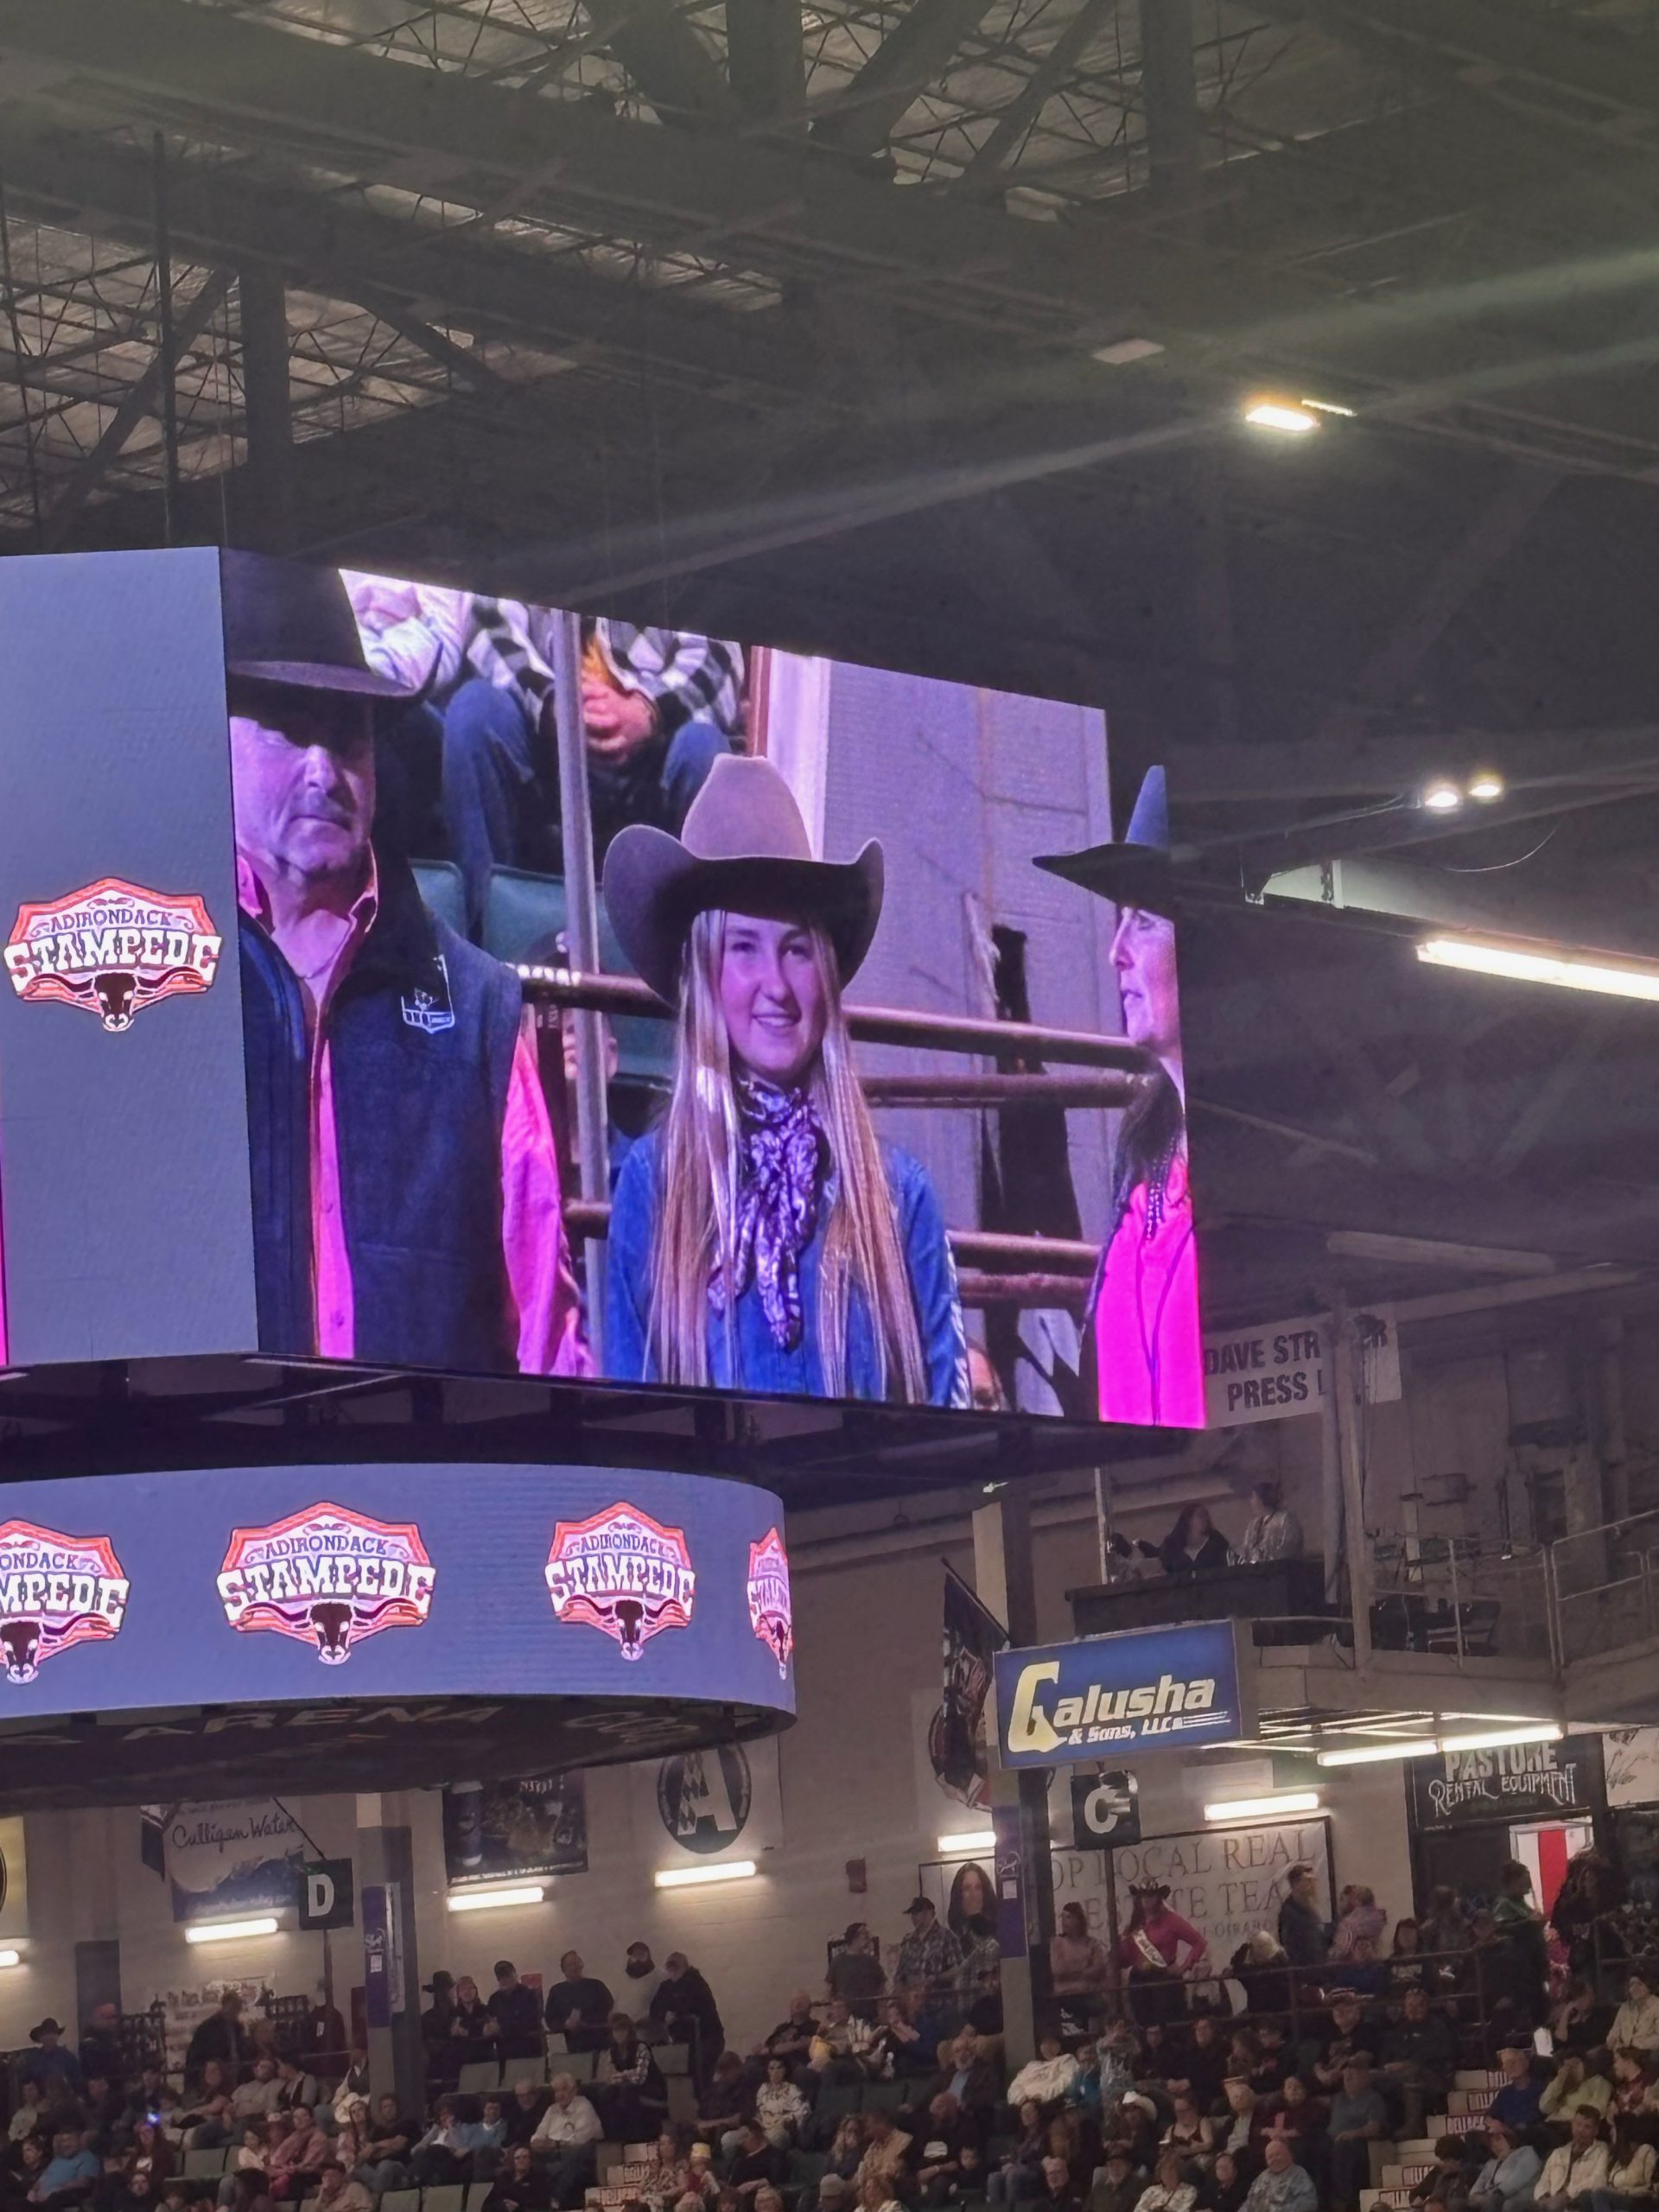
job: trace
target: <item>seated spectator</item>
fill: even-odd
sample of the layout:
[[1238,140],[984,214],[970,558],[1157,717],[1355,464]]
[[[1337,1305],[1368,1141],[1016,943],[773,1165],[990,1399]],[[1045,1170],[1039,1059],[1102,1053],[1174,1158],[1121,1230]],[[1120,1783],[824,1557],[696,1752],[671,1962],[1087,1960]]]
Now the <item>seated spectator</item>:
[[225,1989],[219,2007],[197,2024],[188,2046],[184,2067],[187,2094],[192,2082],[199,2080],[208,2061],[217,2061],[232,2080],[251,2055],[251,2041],[242,2024],[243,2004],[240,1993],[234,1988]]
[[798,1989],[790,1996],[788,2015],[755,2045],[751,2055],[760,2061],[776,2056],[784,2059],[791,2070],[806,2066],[817,2029],[811,1996],[804,1989]]
[[1605,2187],[1591,2190],[1590,2202],[1593,2212],[1637,2212],[1653,2204],[1656,2194],[1656,2151],[1643,2124],[1629,2114],[1619,2114],[1613,2120],[1608,2149],[1608,2177]]
[[363,2183],[348,2178],[344,2166],[337,2160],[330,2159],[324,2164],[318,2172],[315,2201],[320,2212],[374,2212],[373,2202]]
[[229,2118],[233,2127],[239,2128],[251,2120],[263,2120],[276,2110],[289,2108],[275,2060],[263,2056],[255,2063],[250,2078],[236,2086],[230,2094]]
[[0,2207],[9,2212],[26,2203],[51,2157],[51,2142],[48,2135],[37,2132],[22,2138],[16,2145],[9,2145],[6,2157],[0,2164]]
[[550,2032],[564,2036],[565,2048],[571,2052],[597,2051],[605,2046],[607,2021],[615,2006],[612,1993],[602,1980],[586,1974],[582,1955],[571,1948],[560,1960],[561,1980],[547,1993],[544,2021]]
[[1276,2138],[1265,2146],[1263,2164],[1243,2200],[1244,2212],[1317,2212],[1318,2193],[1310,2174],[1295,2164],[1288,2142]]
[[1634,1972],[1627,1979],[1624,2000],[1615,2015],[1606,2041],[1613,2049],[1631,2048],[1649,2054],[1659,2050],[1659,2002],[1644,1974]]
[[[101,2177],[100,2160],[86,2145],[80,2129],[60,2125],[53,2134],[51,2158],[45,2161],[27,2196],[32,2205],[66,2208],[83,2204],[90,2199]],[[62,2054],[74,2064],[77,2079],[79,2068],[73,2053]]]
[[687,2195],[702,2196],[702,2184],[707,2177],[706,2164],[694,2175],[688,2141],[675,2125],[665,2122],[652,2148],[650,2177],[641,2185],[640,2194],[645,2203],[659,2212],[670,2212]]
[[1214,2152],[1215,2129],[1211,2121],[1201,2113],[1190,2090],[1174,2094],[1172,2118],[1160,2139],[1161,2147],[1186,2161],[1197,2159],[1207,2163]]
[[918,2019],[918,2001],[912,1993],[898,1993],[879,2007],[879,2022],[865,2061],[868,2072],[877,2078],[900,2082],[918,2080],[934,2073],[937,2062],[937,2044],[930,2046]]
[[[327,2139],[315,2126],[312,2114],[302,2107],[291,2115],[291,2120],[270,2152],[267,2168],[268,2191],[275,2201],[287,2198],[298,2202],[315,2192],[317,2177],[332,2154]],[[270,2115],[267,2126],[275,2126],[284,2119],[280,2112]]]
[[505,2147],[510,2151],[520,2143],[531,2143],[549,2099],[533,2079],[526,2076],[515,2080],[504,2107]]
[[876,2041],[876,2031],[865,2021],[856,2018],[844,2000],[830,1999],[824,2018],[815,2032],[809,2050],[809,2068],[812,2073],[832,2080],[855,2081],[863,2078]]
[[931,2099],[925,2121],[918,2128],[915,2139],[917,2148],[916,2178],[924,2206],[940,2206],[950,2202],[962,2188],[964,2175],[963,2155],[972,2152],[968,2169],[970,2176],[977,2161],[982,2137],[976,2124],[963,2113],[955,2097],[943,2091]]
[[42,2091],[40,2082],[33,2076],[23,2077],[19,2084],[17,2106],[12,2113],[8,2126],[8,2139],[14,2145],[35,2131],[43,2108]]
[[1572,2113],[1568,2140],[1552,2150],[1544,2163],[1535,2190],[1534,2202],[1539,2212],[1565,2212],[1609,2185],[1609,2148],[1601,2137],[1601,2114],[1595,2106],[1586,2105]]
[[805,2199],[801,2200],[803,2212],[848,2212],[851,2194],[849,2183],[842,2175],[834,2171],[825,2171],[820,2178],[815,2202],[810,2203]]
[[1152,2179],[1137,2201],[1136,2212],[1192,2212],[1198,2199],[1198,2190],[1189,2175],[1187,2165],[1178,2152],[1167,2151],[1158,2158]]
[[1536,2148],[1522,2139],[1518,2129],[1510,2122],[1488,2117],[1483,2132],[1487,2157],[1475,2175],[1468,2194],[1469,2212],[1529,2212],[1542,2163]]
[[250,2120],[242,2131],[241,2140],[232,2152],[217,2192],[217,2201],[221,2206],[231,2204],[238,2176],[247,2173],[266,2176],[270,2148],[267,2117]]
[[551,2081],[551,2095],[531,2139],[533,2152],[546,2157],[552,2203],[563,2208],[578,2204],[595,2177],[596,2145],[602,2138],[603,2129],[599,2112],[569,2073],[560,2073]]
[[1540,2101],[1540,2117],[1552,2127],[1555,2141],[1565,2140],[1573,2113],[1582,2107],[1594,2110],[1599,2118],[1606,2113],[1614,2098],[1610,2057],[1604,2050],[1593,2050],[1583,2055],[1569,2054],[1562,2059],[1554,2076],[1544,2085]]
[[472,2126],[473,2179],[492,2179],[498,2171],[505,2145],[505,2120],[503,2103],[499,2094],[484,2098],[480,2120]]
[[89,2081],[95,2076],[112,2084],[124,2079],[128,2071],[122,2047],[119,2027],[119,2007],[112,2001],[105,2000],[93,2006],[79,2045],[78,2054],[83,2078]]
[[1432,1968],[1422,1955],[1421,1930],[1418,1921],[1407,1917],[1396,1921],[1387,1961],[1386,1992],[1390,1998],[1402,1999],[1408,1988],[1419,1986],[1432,1993],[1435,1986]]
[[1205,2202],[1209,2212],[1241,2212],[1250,2186],[1250,2181],[1231,2154],[1224,2153],[1217,2156],[1211,2169],[1205,2195]]
[[734,2132],[750,2113],[753,2101],[750,2086],[741,2058],[733,2051],[725,2051],[716,2059],[709,2085],[699,2096],[696,2125],[700,2133],[716,2144]]
[[1243,2171],[1254,2175],[1261,2162],[1261,2144],[1267,2127],[1265,2112],[1247,2079],[1231,2076],[1224,2084],[1225,2108],[1217,2120],[1214,2139],[1217,2152],[1224,2150],[1231,2153]]
[[856,2194],[855,2179],[863,2159],[866,2145],[863,2118],[856,2113],[842,2116],[829,2137],[829,2145],[826,2154],[826,2170],[839,2175],[849,2183],[849,2199]]
[[1083,2212],[1069,2164],[1064,2158],[1050,2156],[1045,2159],[1043,2166],[1043,2190],[1035,2202],[1046,2212]]
[[1329,2107],[1325,2099],[1313,2096],[1300,2075],[1293,2073],[1284,2078],[1275,2096],[1268,2101],[1268,2123],[1261,2140],[1264,2145],[1268,2135],[1279,2135],[1290,2141],[1295,2162],[1309,2171],[1319,2183],[1325,2177],[1329,2164]]
[[1294,2056],[1287,2051],[1285,2031],[1276,2019],[1264,2018],[1258,2021],[1254,2031],[1258,2058],[1249,2077],[1258,2094],[1272,2097],[1280,2094],[1286,2073],[1294,2066]]
[[763,2187],[780,2188],[787,2172],[786,2152],[769,2141],[757,2121],[752,2120],[744,2124],[727,2173],[727,2183],[747,2205]]
[[471,2127],[461,2121],[459,2099],[448,2094],[437,2100],[433,2122],[414,2145],[408,2168],[410,2184],[422,2188],[462,2183],[471,2179],[474,2139]]
[[1356,2212],[1361,2190],[1370,2184],[1370,2144],[1386,2136],[1389,2126],[1386,2105],[1374,2085],[1370,2069],[1363,2061],[1351,2061],[1344,2069],[1340,2089],[1331,2102],[1329,2126],[1331,2195],[1339,2212]]
[[855,2017],[874,2024],[877,2002],[887,1988],[887,1975],[867,1923],[855,1922],[848,1925],[841,1946],[830,1959],[825,1986],[829,1998],[846,2002]]
[[879,2107],[864,2116],[864,2149],[853,2182],[861,2196],[868,2181],[878,2180],[890,2197],[899,2194],[899,2185],[913,2144],[911,2135],[897,2127],[891,2113]]
[[1001,2099],[997,2071],[985,2056],[980,2037],[971,2024],[963,2028],[949,2048],[929,2092],[929,2098],[947,2091],[964,2112],[988,2117]]
[[1470,2139],[1448,2133],[1435,2140],[1433,2160],[1428,2171],[1411,2187],[1411,2203],[1440,2208],[1440,2212],[1466,2212],[1469,2191],[1475,2174],[1467,2153]]
[[1340,2088],[1344,2069],[1357,2057],[1363,2057],[1368,2066],[1376,2061],[1380,2037],[1375,2026],[1366,2021],[1359,1999],[1351,1993],[1339,1993],[1332,1997],[1331,2006],[1332,2035],[1314,2061],[1311,2070],[1318,2086],[1330,2094]]
[[1432,1891],[1429,1911],[1420,1928],[1421,1950],[1430,1955],[1459,1954],[1468,1949],[1471,1939],[1468,1918],[1459,1904],[1456,1891],[1448,1885],[1438,1885]]
[[551,2174],[546,2170],[536,2167],[529,2142],[519,2142],[509,2150],[484,2204],[484,2212],[549,2212],[555,2202]]
[[1027,2098],[1017,2104],[1020,2132],[1006,2159],[989,2173],[987,2193],[991,2206],[1001,2208],[1014,2205],[1039,2194],[1042,2186],[1041,2165],[1046,2152],[1046,2125],[1038,2101]]
[[769,2142],[785,2149],[799,2141],[810,2117],[810,2108],[800,2088],[791,2080],[786,2061],[775,2055],[766,2060],[766,2079],[754,2094],[754,2116]]
[[1613,2051],[1611,2073],[1613,2087],[1612,2112],[1629,2113],[1659,2109],[1659,2089],[1656,2089],[1652,2055],[1628,2048]]
[[302,2107],[314,2111],[325,2101],[319,2080],[291,2057],[284,2056],[275,2061],[275,2074],[282,2102],[291,2110]]
[[100,2153],[107,2152],[118,2136],[124,2136],[125,2100],[105,2075],[86,2075],[84,2089],[80,2102],[80,2112],[90,2147]]
[[1409,2139],[1421,2137],[1429,2107],[1445,2095],[1455,2069],[1456,2054],[1450,2028],[1444,2016],[1432,2010],[1427,1989],[1414,1983],[1405,1990],[1402,2018],[1382,2038],[1382,2064],[1376,2083],[1386,2096],[1396,2099],[1402,2116],[1401,2132]]
[[612,2138],[626,2142],[646,2139],[655,2133],[667,2110],[667,2090],[649,2046],[640,2040],[632,2017],[620,2010],[610,2016],[608,2043],[598,2056],[592,2088],[592,2101]]
[[1133,2212],[1145,2185],[1146,2176],[1140,2171],[1132,2144],[1123,2139],[1113,2139],[1103,2146],[1101,2164],[1093,2175],[1085,2212]]
[[1065,2099],[1076,2081],[1079,2069],[1077,2059],[1065,2050],[1058,2034],[1046,2033],[1039,2039],[1039,2056],[1029,2062],[1016,2073],[1007,2088],[1007,2102],[1016,2108],[1028,2101],[1048,2103]]
[[1193,2018],[1166,2070],[1166,2087],[1172,2091],[1189,2088],[1203,2111],[1213,2111],[1221,2095],[1227,2070],[1225,2052],[1216,2021],[1206,2013]]
[[[1096,2121],[1101,2111],[1103,2088],[1097,2043],[1087,2037],[1078,2043],[1074,2055],[1076,2071],[1063,2094],[1066,2106]],[[1007,2101],[1014,2101],[1010,2090]]]
[[1601,2044],[1615,2044],[1611,2031],[1616,2015],[1611,2006],[1603,2005],[1588,1978],[1579,1976],[1570,1979],[1550,2012],[1548,2021],[1556,2050],[1573,2049],[1585,2050]]
[[1376,1940],[1362,1933],[1355,1937],[1350,1953],[1340,1967],[1338,1976],[1341,1987],[1357,1993],[1363,1999],[1376,1999],[1384,1993],[1388,1980],[1388,1964],[1379,1956]]
[[1222,1570],[1229,1564],[1231,1548],[1227,1539],[1214,1525],[1207,1508],[1201,1504],[1183,1505],[1171,1530],[1155,1552],[1167,1576],[1184,1579]]
[[1533,2063],[1534,2052],[1530,2043],[1510,2041],[1500,2046],[1497,2055],[1503,2082],[1488,2107],[1486,2120],[1503,2122],[1518,2139],[1539,2120],[1543,2084],[1536,2078]]
[[386,2091],[376,2100],[372,2114],[365,2131],[362,2155],[352,2178],[360,2180],[376,2198],[388,2189],[402,2189],[407,2183],[407,2162],[421,2133],[418,2123],[400,2114],[395,2095]]

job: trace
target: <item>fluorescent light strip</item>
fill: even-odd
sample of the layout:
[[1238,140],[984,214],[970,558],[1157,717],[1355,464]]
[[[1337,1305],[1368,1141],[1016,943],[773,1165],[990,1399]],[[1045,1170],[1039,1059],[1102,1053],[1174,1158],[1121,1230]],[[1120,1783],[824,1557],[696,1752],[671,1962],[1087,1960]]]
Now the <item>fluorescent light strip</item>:
[[1319,1764],[1326,1767],[1381,1762],[1395,1758],[1415,1758],[1437,1753],[1494,1748],[1560,1740],[1564,1732],[1560,1724],[1540,1722],[1473,1733],[1453,1732],[1431,1738],[1321,1751],[1318,1755]]
[[667,1869],[656,1872],[653,1876],[654,1886],[664,1890],[702,1885],[749,1878],[757,1875],[758,1866],[752,1859],[703,1866]]
[[15,1948],[0,1948],[0,1969],[16,1967],[22,1965],[22,1956],[19,1951]]
[[1208,1803],[1203,1809],[1206,1821],[1217,1822],[1237,1819],[1263,1818],[1319,1812],[1322,1802],[1317,1791],[1305,1790]]
[[969,1853],[993,1852],[996,1844],[994,1828],[938,1836],[938,1847],[943,1856],[960,1856]]
[[279,1931],[279,1921],[275,1915],[224,1921],[198,1923],[187,1925],[185,1934],[188,1943],[200,1944],[275,1936]]
[[446,1909],[452,1913],[539,1905],[545,1901],[546,1891],[543,1885],[526,1885],[504,1888],[452,1891],[446,1895]]
[[1417,958],[1423,963],[1505,979],[1535,982],[1651,1002],[1659,1001],[1659,970],[1632,965],[1618,965],[1576,954],[1531,952],[1517,947],[1458,938],[1440,937],[1423,940],[1416,945]]

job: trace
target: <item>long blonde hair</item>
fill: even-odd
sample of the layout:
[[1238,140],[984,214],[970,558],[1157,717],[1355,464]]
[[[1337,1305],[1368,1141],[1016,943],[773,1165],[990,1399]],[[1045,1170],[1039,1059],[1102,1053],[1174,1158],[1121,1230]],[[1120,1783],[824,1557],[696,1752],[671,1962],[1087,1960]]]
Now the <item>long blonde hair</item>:
[[[708,1334],[710,1281],[733,1258],[737,1205],[740,1121],[731,1051],[718,989],[728,915],[707,910],[693,918],[682,957],[675,1077],[661,1136],[657,1215],[651,1261],[648,1340],[658,1375],[665,1382],[702,1386],[709,1382]],[[873,1319],[880,1395],[924,1403],[929,1395],[918,1322],[880,1147],[852,1059],[834,949],[821,927],[807,930],[827,1012],[823,1043],[806,1085],[828,1142],[831,1164],[816,1327],[826,1395],[848,1395],[847,1339],[850,1297],[855,1285]],[[734,1333],[734,1314],[728,1300],[724,1325]]]

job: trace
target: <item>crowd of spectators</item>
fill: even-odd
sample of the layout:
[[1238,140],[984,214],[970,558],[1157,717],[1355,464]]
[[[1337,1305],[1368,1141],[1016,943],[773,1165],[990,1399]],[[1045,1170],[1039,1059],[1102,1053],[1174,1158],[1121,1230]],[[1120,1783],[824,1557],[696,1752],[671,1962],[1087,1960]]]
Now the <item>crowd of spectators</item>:
[[[0,2167],[0,2212],[190,2212],[190,2207],[372,2212],[385,2191],[466,2184],[467,2212],[573,2212],[599,2178],[601,2145],[631,2146],[625,2184],[637,2212],[1357,2212],[1378,2146],[1421,2139],[1436,2120],[1442,2131],[1413,2200],[1443,2212],[1621,2212],[1659,2203],[1659,1996],[1632,1973],[1614,2006],[1580,1979],[1550,1994],[1500,1973],[1500,2010],[1468,2003],[1467,1962],[1483,1940],[1450,1897],[1392,1934],[1368,1891],[1350,1890],[1329,1927],[1299,1877],[1271,1929],[1214,1973],[1244,1993],[1243,2013],[1209,2010],[1196,1982],[1173,2010],[1163,1986],[1112,1975],[1110,1957],[1074,1920],[1055,1938],[1054,1999],[1037,2057],[1007,2077],[999,2037],[979,2030],[962,1943],[922,1897],[889,1971],[861,1923],[834,1948],[822,1990],[793,1992],[779,2021],[745,2053],[728,2047],[714,1990],[686,1956],[631,1946],[617,1977],[626,2004],[570,1950],[544,1996],[499,1961],[486,1999],[472,1977],[435,1974],[421,2026],[427,2082],[417,2110],[371,2088],[365,2053],[347,2049],[340,2015],[321,2005],[283,2043],[232,1993],[195,2029],[181,2075],[124,2063],[113,2007],[99,2008],[76,2051],[54,2018],[40,2022],[19,2067]],[[1458,2069],[1496,2062],[1500,2085],[1453,2122],[1442,2119]],[[1531,1954],[1531,1930],[1513,1913],[1510,1936]],[[479,2062],[491,2062],[487,2089],[467,2082]]]

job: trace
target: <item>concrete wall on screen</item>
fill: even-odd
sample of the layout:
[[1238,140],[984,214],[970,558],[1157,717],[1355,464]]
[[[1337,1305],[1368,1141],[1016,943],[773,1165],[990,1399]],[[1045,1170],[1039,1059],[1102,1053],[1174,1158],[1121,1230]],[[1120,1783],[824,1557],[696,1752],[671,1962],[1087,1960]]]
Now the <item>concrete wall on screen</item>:
[[169,997],[139,1011],[126,1031],[111,1034],[82,1006],[29,1001],[0,988],[0,1193],[10,1357],[16,1364],[251,1349],[255,1332],[248,1144],[237,952],[237,913],[218,556],[211,550],[10,559],[0,566],[0,636],[5,645],[0,728],[8,780],[0,820],[0,904],[8,931],[22,903],[57,900],[112,875],[155,893],[200,895],[223,946],[216,979],[205,992]]
[[[977,900],[984,922],[1024,931],[1033,1019],[1052,1027],[1117,1033],[1121,1014],[1109,956],[1113,909],[1032,866],[1033,855],[1074,849],[1109,836],[1105,718],[1099,711],[837,663],[830,664],[823,837],[829,856],[849,857],[871,836],[884,845],[887,888],[881,926],[855,988],[859,1001],[944,1013],[988,1014],[983,984],[976,973],[968,901]],[[951,1224],[979,1222],[979,1116],[970,1111],[883,1111],[880,1132],[917,1155],[930,1170]],[[1069,1158],[1085,1238],[1102,1234],[1109,1189],[1113,1116],[1085,1109],[1067,1115]],[[868,1048],[862,1064],[872,1071],[961,1072],[961,1056]]]

